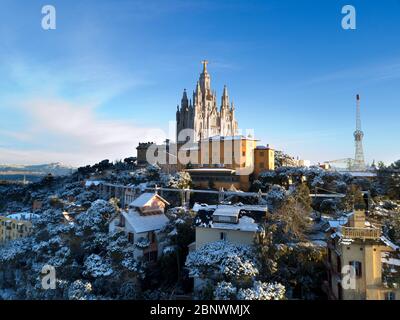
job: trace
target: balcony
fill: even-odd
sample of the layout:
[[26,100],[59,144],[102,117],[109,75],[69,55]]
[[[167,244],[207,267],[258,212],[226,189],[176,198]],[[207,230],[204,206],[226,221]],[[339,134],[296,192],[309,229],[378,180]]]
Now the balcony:
[[342,227],[342,234],[344,238],[355,239],[364,239],[362,240],[371,239],[379,239],[381,235],[381,229],[377,228],[362,228],[346,227]]

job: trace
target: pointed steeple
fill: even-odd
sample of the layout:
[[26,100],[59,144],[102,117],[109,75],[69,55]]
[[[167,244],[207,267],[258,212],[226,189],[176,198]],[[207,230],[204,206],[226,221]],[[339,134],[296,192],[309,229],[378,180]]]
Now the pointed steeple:
[[188,99],[186,90],[185,88],[183,94],[182,98],[181,103],[182,108],[187,108],[188,106]]
[[229,107],[229,98],[227,88],[225,84],[223,91],[223,93],[221,101],[221,110],[226,108],[227,110]]
[[202,62],[203,66],[203,72],[204,74],[209,73],[207,71],[207,67],[208,61],[207,60],[203,60]]
[[228,97],[228,94],[227,87],[228,86],[224,85],[223,95],[224,97]]
[[202,62],[203,66],[203,69],[201,74],[200,75],[199,83],[200,83],[201,90],[203,94],[207,95],[211,89],[210,78],[210,76],[207,70],[207,66],[208,62],[207,60],[203,60]]
[[196,90],[196,94],[197,94],[201,93],[201,89],[199,81],[197,81]]

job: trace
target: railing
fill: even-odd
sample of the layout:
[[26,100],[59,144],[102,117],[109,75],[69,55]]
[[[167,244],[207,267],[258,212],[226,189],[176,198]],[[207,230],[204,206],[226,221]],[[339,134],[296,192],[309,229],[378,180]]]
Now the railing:
[[342,227],[342,233],[344,238],[348,238],[352,239],[356,238],[365,239],[376,239],[380,238],[381,234],[381,229],[377,228],[362,228],[346,227]]

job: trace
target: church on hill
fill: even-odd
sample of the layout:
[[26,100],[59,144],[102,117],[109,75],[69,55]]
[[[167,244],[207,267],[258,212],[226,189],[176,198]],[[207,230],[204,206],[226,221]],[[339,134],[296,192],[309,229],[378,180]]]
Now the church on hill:
[[217,105],[217,97],[216,92],[211,89],[211,79],[207,69],[208,60],[202,61],[203,66],[203,70],[197,83],[195,91],[193,93],[192,99],[188,99],[186,89],[184,90],[180,108],[178,104],[176,113],[177,131],[177,142],[184,142],[188,140],[188,134],[178,135],[183,129],[191,129],[190,137],[194,142],[214,136],[233,136],[237,134],[238,124],[235,118],[235,109],[234,104],[229,101],[228,91],[226,85],[224,87],[219,111]]

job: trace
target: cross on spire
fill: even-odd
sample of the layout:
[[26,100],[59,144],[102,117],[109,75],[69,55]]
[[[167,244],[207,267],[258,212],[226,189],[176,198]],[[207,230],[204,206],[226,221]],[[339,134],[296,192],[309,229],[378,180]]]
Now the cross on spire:
[[203,73],[206,73],[207,71],[207,64],[210,63],[206,60],[202,60],[201,62],[203,65]]

